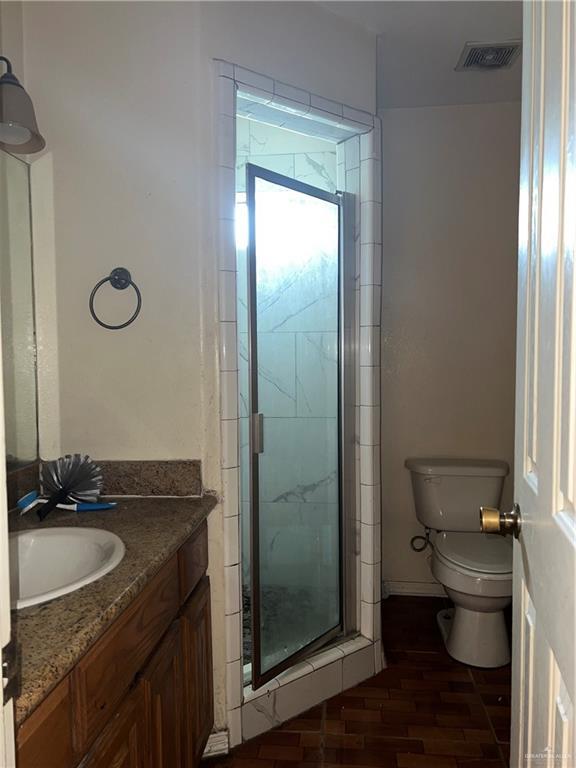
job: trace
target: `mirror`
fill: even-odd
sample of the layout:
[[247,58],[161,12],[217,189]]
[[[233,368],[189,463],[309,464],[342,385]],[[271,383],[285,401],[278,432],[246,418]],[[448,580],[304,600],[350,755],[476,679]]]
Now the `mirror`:
[[5,417],[6,458],[8,472],[38,460],[36,346],[35,334],[29,165],[0,149],[0,298]]

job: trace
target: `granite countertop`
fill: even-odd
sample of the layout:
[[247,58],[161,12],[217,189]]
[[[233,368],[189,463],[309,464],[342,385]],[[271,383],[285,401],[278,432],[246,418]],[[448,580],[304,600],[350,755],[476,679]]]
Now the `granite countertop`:
[[217,502],[216,496],[205,495],[200,498],[162,498],[144,497],[118,500],[118,506],[113,510],[85,513],[54,510],[43,523],[39,523],[33,511],[21,517],[15,514],[10,515],[11,531],[50,526],[81,526],[107,529],[117,534],[125,544],[126,552],[123,560],[114,570],[100,579],[76,591],[43,604],[12,612],[13,631],[17,643],[21,670],[20,694],[15,703],[16,724],[21,723],[66,674],[119,614],[130,604],[150,579],[206,518]]

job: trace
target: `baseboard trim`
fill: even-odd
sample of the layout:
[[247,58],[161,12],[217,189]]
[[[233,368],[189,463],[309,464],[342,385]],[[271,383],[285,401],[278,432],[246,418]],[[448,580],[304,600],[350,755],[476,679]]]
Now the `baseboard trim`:
[[210,734],[203,754],[203,758],[211,758],[229,754],[229,734],[228,730],[215,732]]
[[419,596],[431,596],[446,597],[446,594],[441,584],[434,582],[402,581],[384,581],[382,587],[382,595],[396,595]]

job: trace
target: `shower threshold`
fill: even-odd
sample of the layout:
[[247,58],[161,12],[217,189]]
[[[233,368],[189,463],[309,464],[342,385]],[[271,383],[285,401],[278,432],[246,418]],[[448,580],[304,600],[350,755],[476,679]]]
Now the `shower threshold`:
[[[317,596],[313,591],[305,588],[276,586],[262,588],[262,615],[266,617],[267,629],[267,643],[282,648],[287,644],[291,644],[291,632],[300,633],[301,627],[298,620],[304,615],[314,615],[313,608],[318,605]],[[243,678],[244,686],[249,686],[252,681],[252,628],[251,597],[249,585],[244,584],[242,588]],[[324,646],[318,653],[358,636],[358,631],[346,636],[341,635]]]

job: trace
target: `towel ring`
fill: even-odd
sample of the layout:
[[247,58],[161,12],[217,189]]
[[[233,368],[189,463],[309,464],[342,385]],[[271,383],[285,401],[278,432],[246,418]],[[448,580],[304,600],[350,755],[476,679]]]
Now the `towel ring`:
[[[136,284],[132,280],[130,272],[126,268],[120,267],[113,269],[110,275],[100,280],[94,287],[90,295],[89,303],[89,307],[92,318],[101,326],[107,329],[115,330],[122,329],[130,325],[137,317],[140,312],[142,304],[142,299],[140,291]],[[137,305],[133,314],[126,322],[116,325],[109,324],[102,321],[96,314],[94,307],[94,299],[97,292],[106,282],[110,282],[113,287],[118,290],[124,290],[132,285],[137,296]]]

